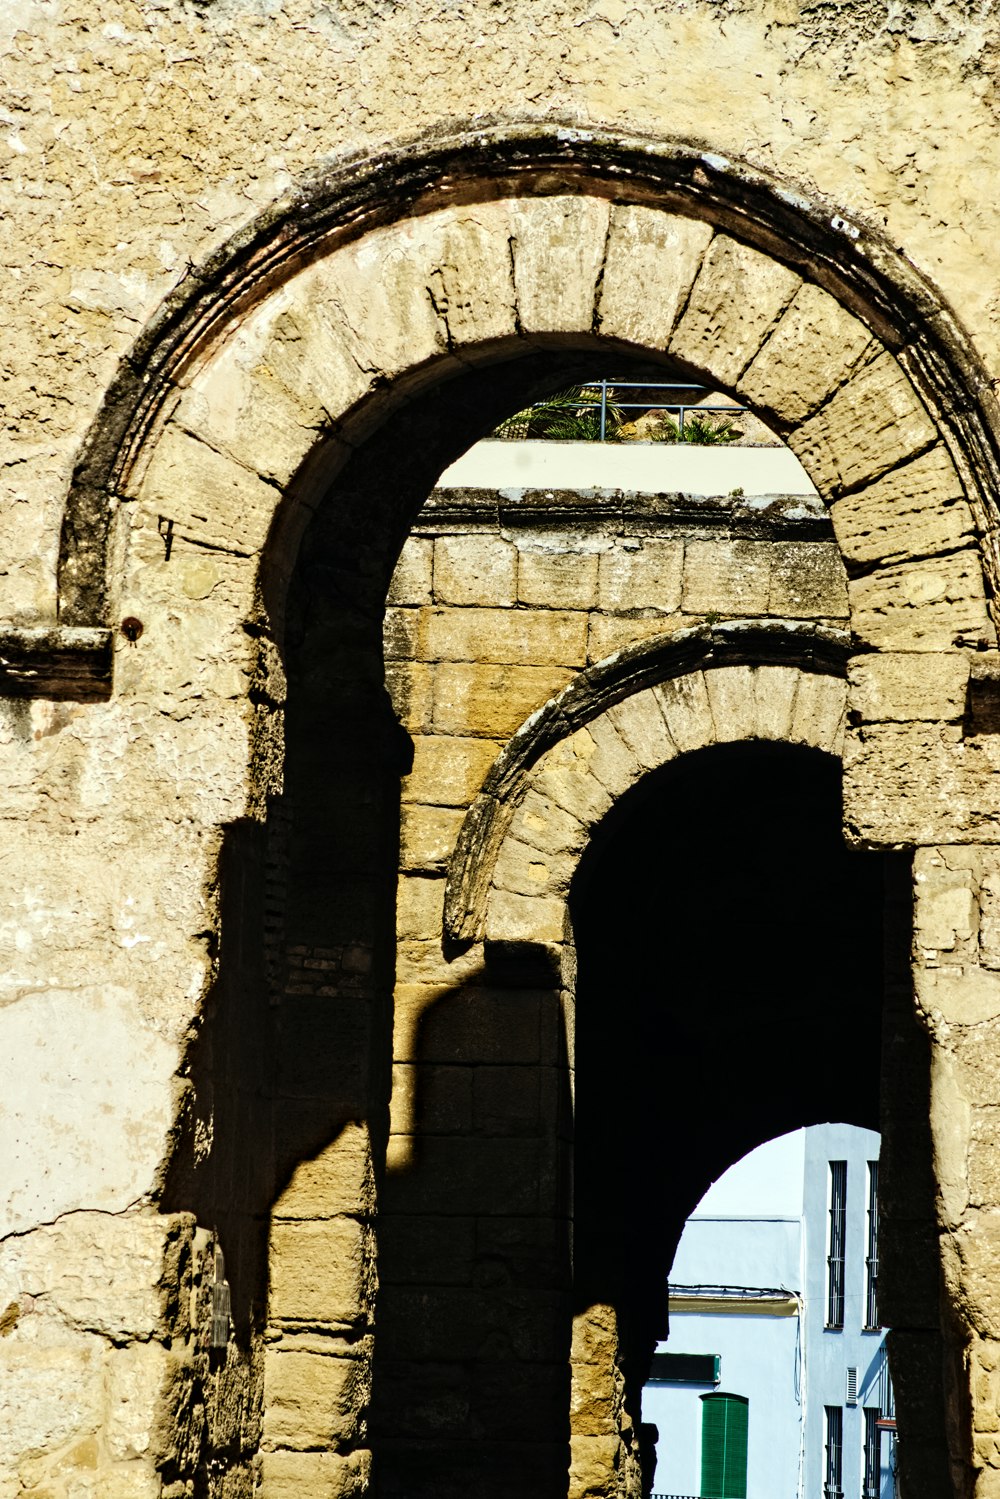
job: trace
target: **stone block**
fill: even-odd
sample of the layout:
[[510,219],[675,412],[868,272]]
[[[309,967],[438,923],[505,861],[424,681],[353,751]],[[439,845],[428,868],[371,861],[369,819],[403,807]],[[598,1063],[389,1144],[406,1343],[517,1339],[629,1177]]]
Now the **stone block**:
[[756,732],[760,739],[784,741],[790,737],[796,696],[801,674],[797,668],[769,666],[760,668],[756,672],[754,686],[756,710]]
[[949,651],[961,644],[973,645],[981,639],[995,643],[995,632],[986,607],[981,563],[978,551],[971,550],[885,568],[849,582],[852,630],[859,642],[883,650]]
[[798,424],[811,414],[861,366],[875,356],[879,346],[862,323],[848,313],[833,297],[815,285],[803,282],[761,349],[738,381],[737,394],[754,407],[777,417],[782,426]]
[[282,1348],[270,1353],[267,1363],[264,1415],[264,1439],[267,1447],[300,1450],[328,1448],[354,1440],[358,1431],[360,1414],[370,1398],[370,1368],[367,1358],[323,1355],[317,1352]]
[[463,535],[438,537],[434,543],[433,572],[433,592],[436,603],[463,606],[471,605],[507,607],[513,605],[517,596],[517,549],[513,544],[497,536]]
[[903,369],[890,354],[884,353],[861,369],[820,411],[788,436],[788,443],[806,469],[820,494],[830,502],[847,490],[862,487],[931,446],[938,434]]
[[[947,1038],[950,1056],[942,1058],[941,1065],[953,1065],[956,1075],[956,1086],[973,1110],[1000,1107],[1000,1024],[989,1020],[978,1027],[955,1031]],[[941,1048],[935,1047],[935,1056]]]
[[569,1492],[573,1499],[604,1499],[608,1491],[607,1487],[610,1474],[616,1471],[621,1448],[621,1439],[615,1434],[602,1435],[572,1435],[570,1443],[570,1459]]
[[524,333],[592,332],[595,292],[603,261],[609,226],[609,204],[600,200],[575,195],[517,199],[510,204],[511,243],[519,323]]
[[491,884],[496,889],[531,896],[564,894],[576,863],[565,856],[552,858],[508,835],[504,840],[491,877]]
[[439,253],[442,225],[437,215],[381,229],[323,259],[296,284],[291,316],[299,333],[321,339],[324,355],[330,350],[329,373],[318,391],[333,420],[340,420],[377,381],[426,364],[447,359],[449,352],[449,331],[445,315],[428,286],[428,276]]
[[395,714],[409,733],[426,733],[432,731],[434,681],[432,669],[419,662],[389,659],[386,664],[385,681]]
[[430,604],[432,600],[434,553],[434,540],[410,535],[407,539],[394,569],[387,596],[387,603],[391,605],[415,607]]
[[866,722],[889,721],[961,721],[965,711],[969,666],[968,658],[961,652],[934,654],[926,652],[901,653],[889,652],[854,657],[849,666],[850,712]]
[[401,781],[403,802],[446,807],[467,807],[478,792],[500,746],[485,739],[420,735],[414,737],[414,761],[411,773]]
[[987,768],[991,757],[966,740],[959,725],[886,723],[865,726],[848,736],[845,746],[845,820],[862,837],[880,842],[922,845],[990,842],[1000,839],[1000,801]]
[[705,675],[710,710],[715,727],[716,742],[722,743],[756,738],[755,670],[747,666],[712,668]]
[[479,1132],[492,1136],[521,1135],[537,1135],[541,1128],[541,1072],[533,1067],[480,1066],[474,1070],[473,1093],[473,1124]]
[[847,685],[841,678],[811,673],[801,673],[796,694],[790,736],[792,742],[808,745],[838,756],[842,751],[846,709]]
[[115,1340],[168,1336],[172,1329],[167,1317],[165,1284],[184,1272],[193,1224],[184,1216],[79,1211],[0,1245],[0,1276],[18,1296],[37,1298],[52,1313],[69,1324]]
[[500,201],[444,210],[409,221],[406,252],[414,267],[423,270],[426,285],[436,312],[447,333],[448,346],[470,356],[476,345],[514,337],[518,330],[511,247],[512,229],[507,202]]
[[474,944],[460,954],[444,956],[440,939],[417,941],[402,941],[396,943],[397,977],[400,982],[432,984],[457,984],[476,981],[482,973],[484,964],[482,944]]
[[300,1499],[307,1493],[310,1499],[357,1499],[368,1492],[371,1457],[367,1451],[356,1451],[346,1456],[318,1451],[303,1452],[279,1450],[263,1453],[261,1463],[262,1491],[270,1499]]
[[923,847],[914,852],[914,929],[915,945],[926,953],[954,953],[957,948],[966,953],[973,951],[978,924],[975,871],[968,862],[958,863],[955,854],[970,854],[972,850],[943,850]]
[[[525,1216],[539,1211],[540,1195],[549,1189],[540,1168],[543,1158],[539,1140],[509,1136],[495,1138],[471,1134],[421,1137],[418,1144],[419,1170],[400,1175],[392,1184],[392,1211],[404,1215]],[[467,1348],[466,1358],[482,1353],[480,1335],[482,1320],[505,1315],[503,1297],[483,1296],[481,1288],[464,1293],[460,1288],[425,1286],[393,1294],[386,1286],[380,1294],[380,1316],[389,1316],[389,1306],[409,1308],[407,1336],[416,1357],[434,1357],[434,1350],[447,1351],[449,1344]],[[443,1314],[437,1328],[427,1321],[436,1304]],[[529,1313],[524,1319],[530,1336],[532,1319]],[[402,1334],[397,1347],[404,1357]]]
[[426,617],[426,611],[415,608],[394,607],[386,608],[383,625],[383,645],[386,661],[402,660],[407,661],[419,660],[421,653],[421,637],[423,623]]
[[764,615],[770,611],[771,575],[777,549],[769,542],[720,540],[688,541],[685,551],[682,607],[685,613],[745,616]]
[[846,619],[848,615],[847,581],[842,558],[835,547],[825,544],[785,541],[774,549],[775,556],[770,579],[768,612],[774,616],[792,619],[804,618]]
[[106,1381],[107,1401],[103,1434],[110,1456],[116,1461],[128,1461],[148,1455],[154,1439],[158,1410],[164,1390],[176,1365],[176,1361],[166,1348],[155,1341],[115,1349],[108,1362]]
[[648,770],[657,768],[676,756],[676,748],[666,728],[660,703],[651,689],[644,689],[609,709],[606,717],[643,767]]
[[587,731],[594,745],[594,751],[589,760],[590,771],[605,787],[613,800],[620,796],[640,779],[643,773],[643,767],[629,746],[617,732],[609,718],[602,716],[588,724]]
[[311,1158],[299,1162],[286,1186],[273,1205],[272,1216],[277,1219],[323,1219],[348,1214],[362,1215],[375,1211],[375,1184],[370,1142],[366,1126],[349,1122],[341,1128],[334,1139]]
[[[472,1285],[476,1257],[477,1219],[452,1213],[445,1216],[418,1213],[398,1214],[385,1207],[379,1223],[380,1285]],[[472,1084],[472,1070],[463,1068]]]
[[404,870],[432,872],[443,868],[453,851],[463,819],[463,812],[459,809],[425,806],[407,805],[401,809],[401,866]]
[[445,881],[440,878],[417,875],[403,875],[399,880],[397,894],[396,927],[399,938],[410,940],[428,940],[439,936],[443,930],[443,910]]
[[574,855],[581,851],[587,839],[587,831],[576,817],[536,790],[531,788],[512,817],[509,835],[549,856]]
[[705,747],[716,742],[715,726],[709,699],[705,673],[698,670],[659,685],[652,689],[660,704],[670,737],[681,753]]
[[270,1282],[269,1317],[274,1322],[300,1322],[319,1325],[353,1326],[370,1311],[374,1291],[371,1231],[351,1217],[318,1221],[276,1221],[271,1224],[269,1260]]
[[588,636],[588,663],[599,662],[634,644],[670,633],[676,618],[670,619],[651,611],[647,614],[607,616],[598,614],[591,614]]
[[503,990],[476,986],[397,984],[395,996],[394,1061],[446,1065],[526,1065],[538,1062],[543,1019],[557,1010],[557,999],[549,990]]
[[566,918],[565,902],[559,898],[521,895],[501,890],[491,889],[488,901],[486,928],[487,941],[504,942],[557,943],[563,941]]
[[679,540],[647,541],[633,549],[614,549],[602,553],[599,560],[598,603],[601,609],[610,612],[643,608],[654,608],[665,613],[672,613],[680,607],[685,544]]
[[587,828],[593,826],[611,807],[611,798],[601,782],[591,773],[590,763],[597,747],[587,729],[581,729],[558,743],[541,758],[531,777],[532,788],[541,796],[553,802]]
[[[390,1129],[393,1134],[460,1134],[472,1129],[472,1107],[473,1069],[470,1065],[433,1062],[424,1059],[419,1034],[411,1049],[422,1057],[419,1062],[393,1063]],[[432,1026],[437,1018],[430,1018]]]
[[596,605],[599,556],[595,553],[545,551],[521,549],[518,559],[518,601],[536,607],[571,610],[588,609]]
[[701,222],[665,214],[660,211],[636,205],[615,205],[611,211],[609,235],[598,307],[599,326],[602,334],[640,347],[666,350],[677,316],[683,306],[712,236],[711,227]]
[[437,733],[464,735],[482,735],[494,739],[508,738],[533,713],[565,686],[572,676],[567,668],[459,663],[441,663],[434,670],[433,725]]
[[[990,1208],[968,1214],[960,1228],[946,1238],[946,1276],[951,1283],[948,1287],[951,1297],[960,1306],[963,1318],[980,1336],[992,1336],[1000,1312],[1000,1209]],[[949,1261],[956,1262],[952,1270]]]
[[974,966],[949,964],[931,968],[917,968],[914,981],[917,1000],[924,1013],[931,1018],[935,1026],[973,1026],[1000,1017],[1000,975]]
[[670,354],[709,375],[712,383],[732,389],[760,348],[762,342],[801,285],[800,277],[768,256],[718,233],[708,249],[684,310],[670,340]]
[[0,1339],[0,1419],[3,1425],[0,1446],[8,1473],[33,1454],[53,1452],[75,1440],[85,1439],[100,1428],[104,1415],[103,1373],[106,1346],[102,1338],[62,1329],[57,1335],[29,1340],[16,1336]]
[[873,483],[835,501],[831,512],[838,543],[845,560],[862,566],[903,561],[911,557],[925,557],[975,546],[976,536],[973,518],[958,476],[943,444],[939,442],[926,452],[892,470]]
[[164,516],[174,521],[174,547],[179,553],[189,544],[226,553],[241,552],[251,558],[263,547],[277,506],[278,489],[225,453],[219,452],[178,426],[168,423],[156,446],[155,452],[142,478],[138,496],[144,511],[153,519]]
[[299,397],[284,385],[268,360],[270,345],[282,339],[282,321],[271,308],[249,319],[210,364],[194,371],[172,414],[173,423],[214,448],[226,451],[242,466],[276,484],[286,485],[306,458],[326,417],[322,406],[307,386]]
[[465,661],[504,664],[582,666],[586,655],[587,614],[581,612],[510,609],[465,608],[429,611],[426,628],[427,659],[438,661]]

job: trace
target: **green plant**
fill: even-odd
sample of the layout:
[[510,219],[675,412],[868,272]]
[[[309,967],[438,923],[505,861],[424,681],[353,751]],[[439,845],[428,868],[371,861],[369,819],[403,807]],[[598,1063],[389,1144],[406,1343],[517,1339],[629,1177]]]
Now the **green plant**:
[[671,422],[672,431],[666,427],[660,440],[697,445],[716,445],[727,444],[738,440],[743,434],[728,417],[709,414],[702,416],[693,413],[680,425]]
[[[496,430],[494,435],[501,438],[597,441],[601,437],[600,389],[595,387],[577,386],[561,392],[506,419]],[[606,397],[605,440],[618,441],[623,418],[621,410],[614,401],[610,387]]]

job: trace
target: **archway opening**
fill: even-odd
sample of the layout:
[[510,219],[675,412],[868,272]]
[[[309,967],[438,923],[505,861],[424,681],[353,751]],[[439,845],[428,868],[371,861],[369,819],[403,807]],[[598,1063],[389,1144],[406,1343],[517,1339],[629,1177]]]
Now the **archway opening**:
[[[897,999],[899,974],[906,972],[910,941],[898,902],[908,874],[902,856],[848,849],[841,836],[840,763],[818,752],[781,745],[742,744],[715,747],[681,759],[636,787],[606,818],[578,870],[570,902],[578,955],[575,1114],[574,1293],[577,1315],[596,1305],[615,1308],[626,1437],[638,1447],[651,1480],[651,1432],[638,1432],[639,1395],[657,1339],[667,1336],[667,1278],[684,1221],[713,1180],[761,1142],[802,1126],[837,1119],[886,1132],[890,1209],[930,1224],[928,1140],[913,1118],[912,1091],[927,1087],[924,1040]],[[927,1246],[913,1239],[907,1269],[907,1285],[935,1269],[918,1263]],[[899,1066],[906,1058],[912,1098],[897,1111]],[[892,1321],[905,1304],[898,1277],[889,1299]],[[943,1473],[944,1453],[940,1408],[936,1473]]]
[[[241,1044],[230,1052],[206,1026],[205,1068],[231,1072],[239,1086],[216,1088],[215,1158],[261,1162],[249,1193],[202,1175],[198,1216],[240,1244],[240,1224],[226,1225],[225,1212],[250,1225],[256,1249],[231,1274],[247,1322],[269,1304],[271,1351],[265,1434],[269,1457],[299,1470],[331,1454],[361,1470],[371,1442],[383,1493],[432,1493],[510,1490],[512,1442],[521,1435],[519,1491],[558,1496],[565,1481],[569,1263],[564,1158],[567,1152],[565,1049],[550,1064],[556,1085],[531,1128],[540,1142],[556,1141],[547,1224],[556,1226],[544,1255],[510,1240],[462,1267],[469,1284],[447,1277],[461,1246],[452,1220],[486,1183],[487,1219],[520,1218],[491,1163],[497,1138],[521,1129],[508,1094],[486,1128],[435,1124],[428,1088],[449,1065],[432,1047],[463,1040],[452,1080],[511,1061],[475,1051],[484,1041],[464,1016],[474,1008],[503,1017],[512,1047],[519,1039],[521,1005],[506,990],[539,991],[552,975],[442,969],[440,916],[432,914],[415,943],[398,924],[400,780],[411,768],[411,744],[386,691],[383,614],[389,579],[414,519],[445,464],[533,397],[607,373],[607,353],[558,349],[458,374],[398,407],[350,459],[306,531],[290,583],[279,560],[264,581],[273,617],[282,618],[288,686],[283,793],[269,802],[266,831],[240,863],[232,931],[223,931],[220,1004]],[[403,1059],[422,1088],[413,1112],[425,1135],[452,1133],[461,1145],[462,1169],[448,1184],[420,1138],[414,1165],[382,1177],[389,1133],[390,1070],[399,1033],[401,945],[411,980],[438,990],[414,1055]],[[637,1393],[657,1329],[648,1312],[657,1295],[651,1263],[619,1298],[613,1260],[588,1251],[582,1227],[578,1297],[608,1293],[627,1324],[625,1367]],[[299,1385],[321,1367],[357,1370],[342,1429],[327,1418],[342,1396],[326,1386],[316,1422],[299,1419]],[[490,1307],[491,1326],[469,1356],[464,1303]],[[421,897],[444,885],[439,859],[407,870]],[[510,1307],[542,1335],[527,1356],[510,1336]],[[671,1188],[677,1225],[700,1192],[695,1177]],[[415,1252],[418,1218],[438,1219],[422,1269]],[[401,1399],[427,1391],[435,1363],[448,1390],[440,1403]],[[600,863],[624,812],[610,820],[583,872]],[[616,1244],[629,1247],[650,1224],[623,1220]],[[559,1012],[551,993],[536,1008],[555,1035]],[[441,803],[453,817],[470,800],[458,784]],[[246,1052],[264,1075],[252,1090],[238,1058]],[[482,733],[477,740],[483,771],[500,745]],[[706,853],[694,886],[712,889],[712,854]],[[436,1286],[435,1339],[426,1335],[430,1285]],[[720,1146],[702,1165],[702,1176],[729,1163]],[[369,1428],[367,1382],[374,1342],[375,1391]],[[247,1008],[243,968],[261,979]],[[824,829],[839,830],[839,804],[830,803]],[[182,1181],[184,1205],[198,1200],[199,1184]],[[463,1380],[469,1370],[481,1375],[470,1403]],[[760,1123],[761,1135],[789,1127],[782,1118]],[[377,1192],[379,1301],[374,1312]],[[650,909],[645,930],[659,930],[660,918]],[[637,360],[636,377],[651,378],[650,366]],[[337,1358],[316,1354],[321,1337]],[[535,1179],[533,1163],[517,1183]]]

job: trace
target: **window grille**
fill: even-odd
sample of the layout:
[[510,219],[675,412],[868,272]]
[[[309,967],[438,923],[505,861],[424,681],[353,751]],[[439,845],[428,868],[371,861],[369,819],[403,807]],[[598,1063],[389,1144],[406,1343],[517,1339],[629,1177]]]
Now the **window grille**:
[[878,1407],[866,1407],[864,1411],[865,1428],[864,1441],[864,1477],[862,1493],[862,1499],[880,1499],[881,1465],[881,1429],[879,1425],[882,1410]]
[[843,1425],[843,1407],[827,1407],[825,1409],[825,1468],[824,1499],[844,1499],[842,1485]]
[[828,1267],[827,1328],[842,1329],[844,1325],[844,1304],[847,1167],[847,1161],[830,1161],[830,1179],[829,1242]]
[[878,1198],[878,1170],[879,1164],[877,1160],[868,1162],[868,1223],[866,1269],[866,1297],[865,1330],[875,1330],[880,1326],[877,1294],[878,1272],[878,1241],[879,1221]]

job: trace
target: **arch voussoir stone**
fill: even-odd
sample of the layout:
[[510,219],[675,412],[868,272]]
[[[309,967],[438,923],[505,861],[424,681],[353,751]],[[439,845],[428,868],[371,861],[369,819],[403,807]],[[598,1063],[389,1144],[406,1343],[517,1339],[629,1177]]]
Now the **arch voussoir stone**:
[[796,272],[746,245],[721,234],[713,238],[668,346],[672,356],[698,369],[711,370],[715,383],[733,389],[802,284]]
[[802,423],[821,407],[854,373],[877,356],[882,347],[861,321],[841,306],[826,290],[804,281],[757,353],[736,382],[736,392],[750,404],[773,417],[782,431]]

